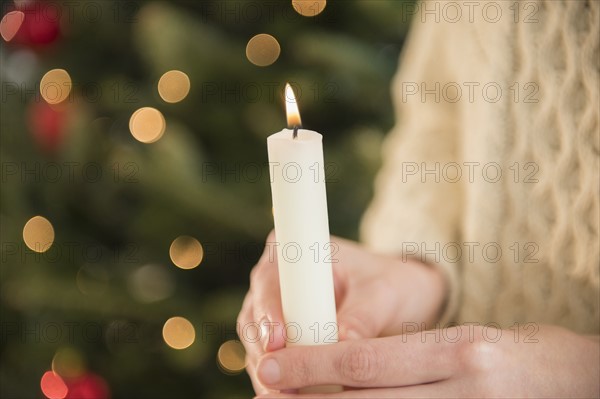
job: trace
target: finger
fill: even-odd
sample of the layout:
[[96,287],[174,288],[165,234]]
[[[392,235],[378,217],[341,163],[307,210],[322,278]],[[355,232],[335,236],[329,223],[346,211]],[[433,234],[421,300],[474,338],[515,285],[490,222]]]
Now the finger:
[[[398,310],[390,298],[390,288],[387,282],[378,278],[364,287],[352,287],[348,290],[348,294],[340,304],[337,316],[340,340],[367,338],[371,338],[378,337],[390,322],[391,317],[397,314]],[[364,300],[369,297],[369,301]]]
[[[395,290],[391,292],[393,282],[381,278],[380,274],[373,271],[370,281],[361,280],[360,286],[353,282],[352,274],[359,268],[363,268],[362,275],[365,267],[368,271],[371,265],[364,262],[364,249],[352,242],[341,238],[332,236],[332,242],[336,247],[344,250],[335,251],[335,256],[332,256],[334,262],[333,266],[335,289],[336,295],[338,331],[340,340],[378,337],[391,317],[398,313],[391,298],[396,294]],[[363,298],[369,298],[368,306]]]
[[258,355],[262,355],[261,345],[256,343],[256,339],[250,339],[246,336],[248,333],[248,327],[253,326],[253,306],[254,296],[251,291],[246,294],[242,307],[238,316],[236,326],[236,331],[241,342],[244,346],[247,353],[257,352]]
[[248,363],[256,364],[258,360],[264,353],[260,344],[255,341],[257,340],[249,340],[244,337],[244,332],[241,326],[251,324],[250,317],[252,313],[251,300],[245,300],[242,311],[238,319],[237,324],[238,336],[240,337],[240,341],[243,345],[246,353],[246,358]]
[[449,378],[456,367],[454,362],[457,345],[441,340],[421,341],[421,334],[381,338],[346,341],[335,344],[315,346],[293,347],[266,354],[260,359],[257,370],[257,376],[264,385],[274,389],[297,388],[309,386],[333,384],[355,387],[393,387],[428,383]]
[[275,391],[267,389],[256,377],[256,367],[253,365],[249,363],[246,368],[246,371],[250,378],[254,391],[257,395],[264,395],[269,393],[273,393]]
[[[264,353],[262,347],[259,343],[244,339],[241,338],[241,341],[244,346],[246,353],[246,371],[250,379],[256,394],[263,394],[275,391],[270,390],[261,383],[257,377],[256,372],[256,365],[259,359]],[[238,335],[243,338],[242,330],[239,326],[247,324],[251,322],[252,308],[252,295],[250,292],[246,297],[242,306],[242,310],[238,318]]]
[[342,265],[338,262],[332,264],[332,270],[334,285],[334,292],[335,302],[338,306],[342,303],[345,296],[347,292],[347,282],[348,280],[346,276],[347,274]]
[[284,322],[281,305],[281,297],[279,281],[279,277],[274,249],[275,236],[272,232],[267,239],[265,250],[261,259],[251,274],[251,290],[253,294],[253,313],[251,322],[259,323],[261,328],[261,343],[264,351],[271,351],[283,348],[285,345],[284,328]]
[[254,288],[253,286],[254,297],[253,320],[259,322],[261,329],[261,343],[264,351],[271,351],[283,348],[285,345],[284,326],[284,322],[281,305],[281,298],[278,275],[276,269],[276,265],[272,265],[274,270],[268,273],[264,273],[260,281],[256,281]]
[[243,338],[243,334],[240,326],[246,324],[250,320],[249,316],[252,314],[251,303],[252,303],[251,298],[252,294],[248,293],[245,298],[239,315],[237,321],[238,330],[237,332],[241,342],[243,344],[246,354],[246,367],[245,369],[250,379],[256,394],[263,394],[269,392],[266,387],[261,384],[256,375],[256,365],[260,356],[264,353],[259,345],[251,342]]
[[327,394],[287,394],[275,392],[270,392],[266,394],[259,395],[254,399],[281,399],[285,398],[308,399],[362,399],[366,398],[389,399],[416,398],[437,398],[460,397],[477,397],[466,394],[464,389],[460,389],[459,384],[447,381],[442,381],[436,383],[393,388],[347,390],[342,392]]

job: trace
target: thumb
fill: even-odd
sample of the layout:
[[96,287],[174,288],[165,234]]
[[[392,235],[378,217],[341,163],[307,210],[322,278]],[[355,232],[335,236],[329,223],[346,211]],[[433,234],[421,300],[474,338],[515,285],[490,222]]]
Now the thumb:
[[357,339],[378,337],[383,330],[388,326],[396,307],[393,300],[395,293],[391,291],[389,285],[378,281],[370,284],[369,287],[361,289],[354,287],[347,292],[347,294],[343,300],[337,313],[337,318],[340,340],[353,340]]

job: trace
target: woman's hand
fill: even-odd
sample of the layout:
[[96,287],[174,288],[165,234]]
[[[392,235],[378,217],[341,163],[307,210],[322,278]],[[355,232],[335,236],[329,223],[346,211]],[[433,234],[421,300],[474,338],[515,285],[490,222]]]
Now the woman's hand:
[[[435,322],[445,297],[445,282],[438,270],[412,260],[404,262],[399,258],[376,255],[349,241],[332,237],[332,242],[340,249],[334,257],[333,268],[340,340],[367,338],[399,334],[408,323],[415,332],[415,326],[424,327]],[[275,238],[273,234],[268,237],[265,252],[251,273],[249,290],[238,318],[238,333],[247,353],[247,370],[257,394],[271,392],[256,377],[256,363],[263,354],[284,348],[285,341],[277,265],[274,247]],[[256,328],[246,328],[257,323],[261,324],[260,341],[256,342]],[[244,332],[252,331],[251,337],[245,337]]]
[[[598,397],[600,393],[598,377],[600,373],[600,345],[599,340],[581,336],[559,327],[530,325],[529,331],[506,330],[470,325],[384,338],[365,339],[328,345],[286,348],[266,355],[260,361],[257,374],[260,382],[271,390],[286,390],[315,385],[334,384],[343,385],[354,389],[329,395],[319,394],[319,398],[369,398],[444,397]],[[299,397],[312,397],[305,395],[271,393],[259,398]]]

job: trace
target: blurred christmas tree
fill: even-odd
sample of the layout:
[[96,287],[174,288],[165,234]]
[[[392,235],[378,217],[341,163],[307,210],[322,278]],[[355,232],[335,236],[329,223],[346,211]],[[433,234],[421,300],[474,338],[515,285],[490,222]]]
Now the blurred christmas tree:
[[[252,388],[243,370],[238,346],[228,340],[235,340],[235,320],[248,284],[248,272],[261,254],[263,242],[272,225],[266,146],[266,137],[286,126],[282,95],[285,81],[295,86],[305,127],[324,133],[331,233],[355,239],[361,214],[370,199],[373,176],[378,166],[380,141],[393,122],[389,84],[407,28],[407,3],[395,0],[333,1],[176,1],[166,2],[102,1],[16,1],[3,3],[1,63],[1,227],[2,243],[1,290],[0,395],[4,398],[32,398],[41,396],[80,398],[125,397],[133,398],[250,397]],[[318,16],[309,14],[326,6]]]

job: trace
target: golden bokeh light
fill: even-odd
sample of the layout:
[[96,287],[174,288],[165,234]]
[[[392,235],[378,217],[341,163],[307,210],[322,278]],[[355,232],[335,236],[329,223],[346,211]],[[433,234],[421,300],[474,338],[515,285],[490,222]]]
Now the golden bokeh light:
[[160,96],[165,102],[172,103],[176,103],[182,101],[188,94],[190,90],[190,80],[187,74],[178,70],[170,70],[162,75],[158,83],[158,91]]
[[12,40],[19,30],[25,18],[25,14],[21,11],[11,11],[4,16],[0,22],[0,34],[5,41],[8,42]]
[[52,246],[55,236],[54,229],[51,223],[45,218],[41,216],[35,216],[28,220],[23,229],[23,239],[28,248],[36,252],[45,252]]
[[62,347],[55,354],[52,361],[52,371],[64,378],[75,378],[80,376],[84,373],[85,369],[84,361],[80,353],[74,349],[69,347]]
[[231,340],[222,344],[219,349],[217,355],[217,361],[220,368],[227,374],[237,374],[242,372],[246,366],[246,353],[244,348],[240,341]]
[[176,266],[182,269],[191,269],[196,267],[201,263],[204,254],[202,246],[198,240],[189,236],[179,236],[171,244],[169,252],[171,260]]
[[153,143],[159,140],[162,136],[166,128],[165,118],[159,110],[151,107],[144,107],[135,111],[132,115],[129,122],[129,129],[134,138],[143,143]]
[[279,43],[273,36],[266,34],[258,34],[249,40],[246,49],[246,55],[249,61],[254,65],[264,67],[273,64],[279,57],[281,49]]
[[62,378],[57,374],[52,371],[46,371],[42,377],[40,382],[40,386],[43,393],[47,398],[52,399],[62,399],[66,397],[68,393],[68,388]]
[[65,69],[52,69],[43,76],[40,82],[40,94],[46,102],[52,105],[61,103],[68,98],[71,91],[72,85],[71,77]]
[[195,330],[191,322],[184,318],[179,316],[170,318],[166,321],[163,327],[163,338],[166,344],[172,348],[180,350],[188,347],[194,343],[195,339]]
[[303,16],[308,17],[313,17],[321,13],[325,9],[326,5],[326,0],[292,0],[292,5],[296,12]]

